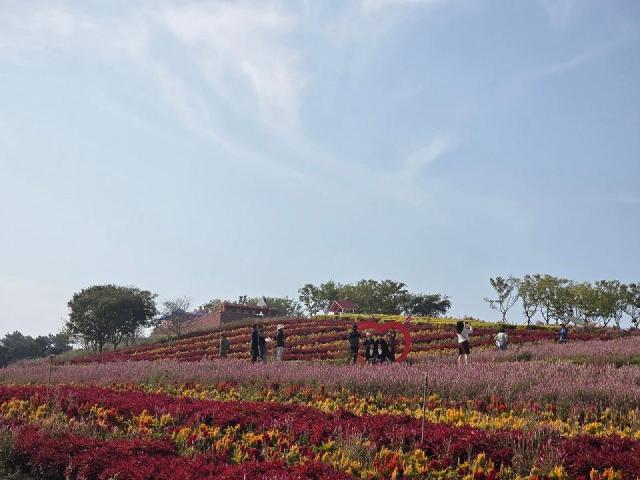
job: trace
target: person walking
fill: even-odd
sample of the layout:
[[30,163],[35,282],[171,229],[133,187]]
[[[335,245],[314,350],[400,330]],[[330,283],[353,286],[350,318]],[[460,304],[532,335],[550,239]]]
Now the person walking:
[[466,365],[468,362],[468,356],[471,352],[470,339],[470,335],[473,331],[472,326],[468,322],[458,321],[456,325],[457,338],[458,342],[458,364],[460,364],[463,357]]
[[357,362],[360,340],[360,333],[358,330],[358,326],[354,323],[352,327],[348,337],[350,354],[349,355],[349,361],[354,364]]
[[252,328],[251,335],[250,348],[251,358],[251,362],[254,363],[256,362],[259,355],[259,338],[258,325],[254,324]]
[[501,326],[498,333],[494,336],[495,343],[499,351],[505,351],[507,350],[508,342],[508,337],[503,326]]
[[230,343],[229,341],[223,332],[220,332],[219,347],[219,357],[222,358],[226,358],[230,348]]
[[285,336],[284,331],[284,324],[278,324],[277,326],[275,338],[276,344],[276,361],[281,363],[284,349]]
[[262,325],[259,325],[258,330],[258,345],[259,357],[262,362],[265,363],[267,362],[267,352],[266,337],[264,333],[264,329]]

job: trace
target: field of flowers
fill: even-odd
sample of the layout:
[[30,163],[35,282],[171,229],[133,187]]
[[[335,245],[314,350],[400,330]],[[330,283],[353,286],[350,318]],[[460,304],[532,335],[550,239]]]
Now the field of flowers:
[[[275,324],[284,323],[288,340],[283,360],[317,360],[346,361],[348,347],[345,341],[351,324],[364,318],[330,318],[299,318],[269,321],[265,323],[267,335],[275,335]],[[104,352],[103,361],[146,360],[174,359],[184,361],[196,361],[209,357],[218,356],[218,332],[207,332],[189,335],[176,340],[169,339],[159,342],[112,352]],[[411,346],[410,360],[418,360],[426,356],[457,352],[457,344],[454,333],[454,324],[453,320],[433,319],[409,324],[408,328],[411,334]],[[514,328],[509,329],[509,343],[514,346],[540,342],[548,342],[558,337],[556,329],[550,328]],[[231,345],[230,358],[249,359],[249,342],[250,330],[247,326],[227,328],[223,330]],[[493,337],[498,331],[498,325],[477,322],[472,340],[475,348],[491,348],[494,343]],[[613,330],[597,329],[590,332],[575,331],[571,333],[572,340],[605,340],[621,335]],[[100,360],[100,355],[79,357],[75,362],[94,362]],[[398,343],[402,351],[402,341]]]
[[[436,323],[411,327],[427,346],[413,363],[365,366],[319,361],[294,361],[251,365],[240,350],[235,352],[238,358],[216,359],[209,344],[190,349],[192,357],[178,354],[183,346],[214,341],[207,334],[118,353],[103,363],[35,363],[10,366],[0,370],[0,478],[16,474],[39,480],[266,479],[503,479],[507,480],[580,479],[639,479],[640,471],[640,352],[636,336],[597,332],[562,346],[547,340],[555,334],[546,330],[513,330],[511,350],[499,353],[487,348],[473,351],[471,364],[458,366],[450,344],[449,325]],[[331,319],[314,326],[307,323],[287,324],[292,346],[322,345],[317,339],[332,338],[323,354],[332,353],[338,359],[345,348],[344,323]],[[477,328],[474,345],[492,337],[493,327]],[[233,344],[244,347],[247,327],[235,334]],[[299,357],[301,347],[288,357],[317,359],[318,351]]]

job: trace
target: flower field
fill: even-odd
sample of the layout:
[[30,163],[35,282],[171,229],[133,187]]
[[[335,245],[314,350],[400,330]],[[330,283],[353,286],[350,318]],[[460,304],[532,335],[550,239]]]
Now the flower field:
[[[276,320],[266,323],[266,334],[275,334],[275,323],[284,323],[287,335],[287,346],[283,360],[321,360],[342,361],[347,358],[346,338],[352,322],[347,318],[296,319]],[[207,357],[218,356],[218,332],[193,334],[177,340],[167,340],[160,342],[121,350],[114,352],[104,352],[103,361],[144,360],[174,359],[184,361],[197,361]],[[454,332],[454,322],[435,318],[433,321],[408,324],[411,335],[412,348],[409,358],[415,360],[430,355],[457,352],[457,345]],[[509,341],[512,346],[523,345],[538,342],[548,342],[557,338],[557,331],[552,328],[527,329],[522,327],[509,329]],[[223,329],[231,345],[229,357],[239,359],[249,359],[249,328],[244,326]],[[474,331],[473,340],[474,347],[492,347],[494,343],[493,336],[498,332],[498,326],[479,322]],[[587,333],[576,331],[571,334],[572,340],[607,340],[618,335],[611,330],[598,329],[593,332]],[[75,362],[94,362],[101,358],[97,355],[81,357]]]
[[[412,339],[418,351],[412,364],[353,366],[337,362],[301,361],[261,364],[248,362],[243,351],[247,327],[230,336],[237,358],[215,359],[210,334],[115,353],[104,363],[79,362],[62,364],[34,363],[0,369],[0,475],[19,473],[36,480],[269,479],[527,479],[638,479],[640,475],[640,352],[636,336],[597,332],[563,346],[549,341],[554,331],[521,329],[509,333],[517,347],[499,354],[488,348],[473,349],[471,364],[457,367],[446,324],[413,325]],[[340,360],[346,342],[335,329],[346,325],[335,320],[287,325],[291,348],[289,359],[316,358],[329,354]],[[492,337],[493,327],[476,328],[474,347]],[[423,411],[425,376],[427,393]]]

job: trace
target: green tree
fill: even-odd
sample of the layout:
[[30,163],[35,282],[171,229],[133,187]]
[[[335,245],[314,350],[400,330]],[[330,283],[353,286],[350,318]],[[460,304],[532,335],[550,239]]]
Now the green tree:
[[539,310],[546,324],[549,324],[553,319],[557,324],[559,319],[565,317],[568,313],[563,302],[571,298],[571,293],[565,290],[561,292],[562,289],[568,287],[570,283],[567,279],[562,279],[546,274],[537,278],[536,287],[537,290],[536,297],[539,303]]
[[298,290],[298,297],[300,302],[305,309],[309,316],[313,317],[322,309],[323,303],[320,289],[311,283],[307,283]]
[[298,317],[302,315],[302,305],[297,301],[286,296],[284,297],[265,297],[265,301],[269,307],[276,308],[279,316],[290,317]]
[[632,283],[625,287],[625,305],[624,310],[630,318],[631,325],[637,329],[640,327],[640,284]]
[[598,291],[589,282],[583,282],[572,285],[571,288],[572,293],[574,315],[588,324],[595,323],[600,313],[600,296]]
[[506,317],[508,310],[515,305],[519,297],[518,289],[520,281],[519,279],[512,276],[505,278],[499,276],[489,280],[496,293],[496,299],[484,298],[491,308],[501,313],[501,320],[504,324],[507,322]]
[[451,307],[450,299],[446,295],[434,294],[416,294],[414,295],[409,295],[409,298],[404,308],[404,313],[417,316],[435,317],[444,316]]
[[157,312],[155,302],[156,295],[150,292],[132,287],[125,287],[114,285],[95,285],[77,292],[68,303],[70,312],[66,325],[66,329],[72,337],[102,353],[106,343],[111,342],[115,350],[120,342],[127,336],[134,334],[139,327],[151,326],[153,319]]
[[612,320],[617,328],[620,328],[621,322],[626,306],[626,298],[624,285],[620,282],[616,280],[602,280],[596,282],[595,287],[599,294],[600,300],[600,317],[604,326],[607,326]]
[[319,305],[320,309],[326,313],[333,302],[340,299],[342,292],[342,285],[339,284],[332,280],[331,280],[319,285]]
[[538,310],[539,306],[538,292],[537,283],[540,278],[539,273],[534,275],[525,275],[524,277],[518,285],[518,293],[521,300],[523,311],[527,319],[527,324],[531,325],[533,316],[535,315]]

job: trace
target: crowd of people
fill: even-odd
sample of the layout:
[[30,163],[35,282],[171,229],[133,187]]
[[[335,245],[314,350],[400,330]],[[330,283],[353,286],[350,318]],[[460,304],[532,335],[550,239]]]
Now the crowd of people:
[[[397,350],[396,330],[391,330],[385,335],[372,335],[370,331],[365,333],[364,338],[359,330],[358,325],[354,323],[347,337],[349,348],[349,362],[356,364],[362,347],[362,351],[365,364],[379,364],[395,362]],[[250,344],[251,363],[267,362],[267,344],[275,343],[274,361],[278,362],[282,361],[285,344],[284,324],[278,324],[273,337],[267,337],[263,324],[254,324],[251,329]],[[473,328],[468,322],[458,321],[456,325],[456,334],[458,345],[458,364],[467,363],[471,352],[471,341],[470,337],[473,332]],[[504,327],[500,327],[499,331],[494,337],[495,344],[498,350],[502,352],[508,349],[508,336]],[[226,358],[230,350],[230,343],[223,332],[220,332],[219,347],[219,358]],[[559,332],[558,343],[566,343],[569,331],[567,325],[563,324]]]

